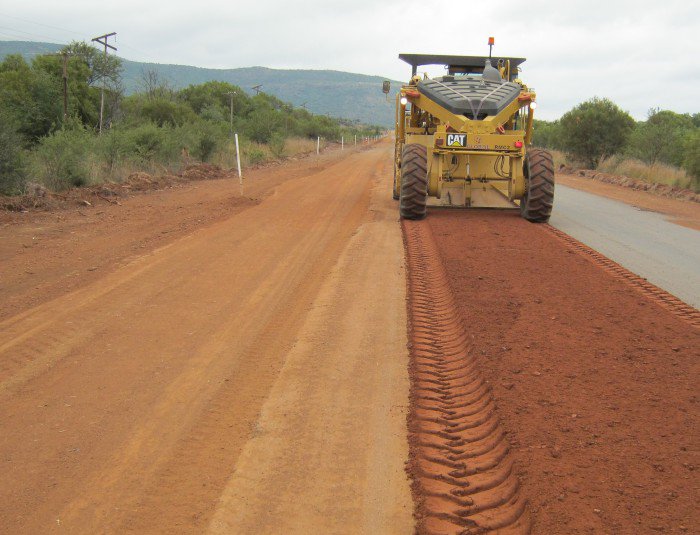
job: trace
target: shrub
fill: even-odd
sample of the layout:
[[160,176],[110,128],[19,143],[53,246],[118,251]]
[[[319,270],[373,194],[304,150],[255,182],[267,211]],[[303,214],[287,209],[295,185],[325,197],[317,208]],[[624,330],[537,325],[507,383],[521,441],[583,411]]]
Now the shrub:
[[201,122],[197,127],[195,142],[191,148],[191,152],[193,156],[203,162],[209,161],[211,157],[220,145],[222,137],[221,133],[213,124],[206,122]]
[[257,109],[250,114],[244,128],[244,133],[252,140],[259,143],[268,143],[272,137],[274,133],[280,129],[283,121],[281,114],[272,109],[261,108],[263,109]]
[[266,160],[266,156],[265,152],[261,149],[256,147],[251,147],[246,153],[247,158],[250,163],[254,165],[262,163]]
[[21,160],[22,152],[22,138],[17,131],[16,124],[3,114],[0,114],[0,194],[11,195],[21,193],[24,185],[24,173]]
[[123,161],[127,159],[133,147],[130,146],[128,132],[120,129],[110,129],[96,139],[96,150],[98,158],[105,164],[107,171],[111,175],[114,171]]
[[270,139],[268,144],[272,153],[275,158],[280,158],[284,157],[285,153],[285,138],[279,133],[274,133]]
[[182,148],[178,134],[182,132],[168,127],[159,127],[152,123],[147,123],[127,131],[129,152],[133,155],[137,162],[146,163],[166,163],[177,159]]
[[191,108],[186,104],[160,98],[149,100],[143,103],[140,112],[141,117],[160,126],[179,126],[195,119],[195,115]]
[[36,178],[48,188],[55,191],[65,190],[71,187],[86,185],[89,181],[89,169],[87,158],[92,148],[92,136],[80,125],[74,123],[50,135],[40,139],[38,144],[32,155],[32,162],[31,166]]

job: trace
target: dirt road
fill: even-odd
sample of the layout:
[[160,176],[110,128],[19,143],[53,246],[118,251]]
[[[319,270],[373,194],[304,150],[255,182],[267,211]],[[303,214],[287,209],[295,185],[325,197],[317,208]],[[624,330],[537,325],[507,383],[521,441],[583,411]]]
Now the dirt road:
[[[4,471],[0,488],[0,524],[7,533],[185,532],[228,531],[232,522],[248,533],[344,532],[347,525],[362,526],[367,533],[412,530],[412,503],[403,465],[407,456],[405,417],[408,393],[404,270],[400,232],[387,188],[387,146],[334,160],[308,161],[258,174],[259,192],[252,199],[239,199],[223,181],[184,192],[162,192],[149,197],[156,208],[152,221],[130,222],[118,212],[134,210],[133,205],[109,208],[102,218],[90,213],[101,233],[79,224],[80,214],[63,214],[64,220],[35,230],[42,238],[29,241],[32,227],[6,226],[2,254],[10,263],[26,262],[26,270],[9,269],[1,290],[8,296],[0,331],[0,457]],[[206,223],[193,232],[177,223],[197,215],[196,202],[205,204]],[[168,243],[149,252],[149,244],[163,244],[158,234],[165,224],[175,229]],[[28,240],[28,247],[12,251],[11,228]],[[61,225],[83,235],[74,241]],[[189,217],[176,216],[186,201]],[[253,175],[246,186],[248,195],[255,188]],[[65,278],[71,271],[88,275]]]
[[0,214],[0,533],[411,533],[416,525],[419,533],[534,533],[538,534],[692,532],[700,523],[697,510],[699,333],[697,309],[668,301],[660,291],[550,227],[528,223],[512,212],[431,210],[426,221],[403,223],[403,233],[390,193],[391,143],[383,143],[365,150],[339,151],[249,173],[242,196],[234,180],[208,180],[95,205],[34,214]]

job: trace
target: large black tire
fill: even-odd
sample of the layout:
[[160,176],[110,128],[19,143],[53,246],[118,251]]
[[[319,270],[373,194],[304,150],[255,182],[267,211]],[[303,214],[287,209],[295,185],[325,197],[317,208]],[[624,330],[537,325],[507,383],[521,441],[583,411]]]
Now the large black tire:
[[401,218],[416,220],[424,218],[426,213],[428,179],[427,170],[427,150],[425,146],[417,144],[408,144],[403,147],[401,162],[401,177],[399,206]]
[[539,223],[545,223],[549,220],[553,206],[555,182],[554,177],[554,166],[551,154],[547,151],[540,149],[529,149],[526,155],[524,163],[524,169],[526,188],[526,192],[520,203],[522,217],[529,221]]

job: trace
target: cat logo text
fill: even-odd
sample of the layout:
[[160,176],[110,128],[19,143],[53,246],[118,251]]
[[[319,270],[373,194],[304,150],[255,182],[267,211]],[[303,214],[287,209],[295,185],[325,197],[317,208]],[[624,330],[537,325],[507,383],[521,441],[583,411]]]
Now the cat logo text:
[[466,147],[466,134],[447,134],[447,147]]

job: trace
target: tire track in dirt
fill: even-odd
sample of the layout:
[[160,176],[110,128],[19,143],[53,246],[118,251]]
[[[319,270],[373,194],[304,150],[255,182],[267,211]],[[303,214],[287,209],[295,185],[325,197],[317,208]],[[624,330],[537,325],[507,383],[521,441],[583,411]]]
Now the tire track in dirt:
[[481,375],[455,304],[444,268],[429,228],[425,223],[403,220],[403,228],[408,264],[410,343],[411,406],[408,418],[410,457],[407,468],[411,477],[416,510],[418,533],[446,533],[473,534],[499,530],[498,533],[529,533],[531,528],[530,512],[515,471],[508,441],[500,425],[490,388]]
[[671,294],[632,272],[605,256],[562,231],[547,224],[544,228],[605,271],[639,291],[657,304],[669,310],[680,318],[688,322],[695,327],[700,327],[700,311]]

